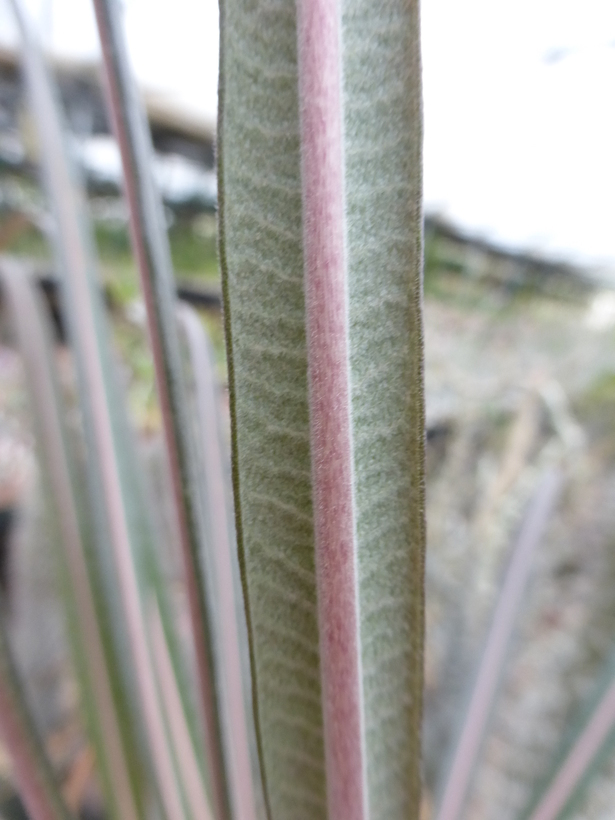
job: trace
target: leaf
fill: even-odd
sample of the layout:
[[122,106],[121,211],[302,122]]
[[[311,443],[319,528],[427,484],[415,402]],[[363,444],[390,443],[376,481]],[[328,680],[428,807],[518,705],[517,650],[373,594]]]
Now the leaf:
[[213,362],[213,356],[205,330],[196,312],[188,305],[179,303],[177,313],[189,356],[190,367],[194,381],[195,405],[195,443],[200,469],[199,483],[208,531],[207,542],[210,546],[210,564],[213,574],[213,588],[219,635],[218,639],[220,668],[223,675],[224,717],[229,755],[235,816],[244,820],[257,817],[256,784],[260,779],[249,687],[248,648],[241,588],[237,562],[235,537],[230,508],[230,462],[227,469],[227,449],[223,441],[219,407],[220,399]]
[[[63,271],[62,296],[69,334],[77,365],[79,395],[88,451],[87,466],[90,499],[95,513],[98,562],[107,605],[106,615],[113,630],[116,667],[123,679],[122,728],[131,738],[132,753],[127,762],[145,772],[151,766],[157,776],[141,799],[150,801],[158,789],[168,820],[184,817],[183,799],[157,691],[144,614],[144,598],[150,582],[146,562],[155,547],[151,521],[142,493],[142,481],[122,397],[118,391],[103,301],[100,289],[83,191],[70,163],[63,136],[61,116],[42,59],[18,2],[13,1],[22,37],[24,67],[41,145],[42,164],[57,224],[56,249],[59,270]],[[147,737],[147,746],[142,744],[142,732]],[[141,750],[146,750],[140,762]]]
[[[5,625],[6,602],[0,601],[4,611],[0,615],[0,737],[11,758],[14,779],[19,793],[31,820],[68,820],[70,815],[58,788],[55,778],[25,699],[25,690],[13,659]],[[3,307],[9,302],[8,312],[13,314],[13,324],[19,324],[22,343],[28,348],[31,336],[40,335],[40,327],[31,323],[27,330],[20,321],[20,306],[14,302],[14,294],[7,278],[3,263],[0,273],[2,283]],[[2,809],[13,815],[19,813],[15,800],[3,801]]]
[[[337,385],[349,379],[349,401],[331,427],[337,434],[346,412],[351,424],[338,454],[352,483],[352,543],[342,575],[348,592],[346,615],[358,617],[359,647],[344,642],[354,692],[361,696],[341,725],[356,733],[358,708],[363,755],[354,755],[345,773],[330,732],[339,691],[335,676],[345,665],[333,646],[324,667],[318,621],[327,629],[334,615],[346,630],[348,624],[327,571],[327,543],[316,544],[314,523],[320,524],[328,492],[311,481],[322,450],[310,428],[310,408],[304,274],[313,270],[306,248],[319,249],[316,200],[307,183],[305,125],[312,83],[298,72],[297,42],[307,44],[298,30],[295,4],[284,0],[268,4],[225,0],[220,11],[222,32],[219,133],[220,256],[222,268],[233,431],[234,483],[238,540],[248,618],[259,745],[270,814],[274,820],[331,817],[345,799],[339,775],[359,784],[366,775],[366,800],[353,802],[353,813],[402,819],[418,815],[423,619],[423,441],[421,291],[421,115],[417,4],[368,0],[342,4],[340,21],[335,5],[299,4],[302,19],[318,13],[336,28],[342,44],[340,67],[334,65],[332,84],[343,82],[337,118],[344,141],[332,151],[325,144],[322,155],[343,187],[333,192],[337,234],[330,240],[342,255],[332,281],[348,302],[335,311],[348,340],[335,361]],[[310,383],[329,377],[326,352],[315,358],[310,351]],[[318,297],[306,309],[310,325],[328,305]],[[317,42],[313,62],[327,64]],[[331,111],[323,104],[323,129],[328,128]],[[320,556],[319,595],[316,589],[317,551]],[[359,584],[348,587],[354,564]],[[327,175],[317,165],[313,173],[326,183]],[[335,405],[340,395],[331,393],[328,404]],[[316,520],[313,499],[320,499]]]
[[[111,0],[94,0],[104,58],[110,110],[122,157],[133,244],[140,272],[153,351],[173,493],[194,641],[201,710],[203,715],[213,803],[218,820],[229,816],[229,801],[235,815],[247,820],[255,816],[246,714],[243,699],[239,642],[235,625],[236,611],[230,566],[230,545],[226,523],[216,526],[225,504],[219,493],[223,485],[222,459],[220,452],[212,475],[210,467],[219,438],[214,428],[200,426],[206,437],[204,476],[211,498],[202,490],[203,472],[200,477],[194,442],[189,425],[174,307],[174,285],[170,253],[159,194],[155,189],[151,167],[152,147],[145,116],[130,71],[116,3]],[[202,367],[208,360],[202,354],[203,339],[195,338],[194,323],[184,312],[189,347]],[[213,392],[213,372],[195,372],[200,396],[206,391]],[[208,516],[215,497],[218,503],[217,515]],[[215,634],[214,623],[220,624],[219,635]]]
[[210,802],[204,787],[203,774],[195,750],[194,740],[187,718],[186,709],[178,685],[176,668],[172,658],[168,638],[164,628],[160,612],[153,603],[150,615],[150,638],[167,728],[169,733],[189,809],[193,818],[202,818],[208,820],[213,817],[210,806]]
[[603,768],[613,750],[615,742],[615,659],[611,657],[596,682],[593,692],[571,723],[546,777],[536,790],[529,804],[521,814],[522,820],[552,820],[569,816],[577,807],[589,783]]
[[51,335],[37,304],[33,288],[23,268],[4,259],[0,264],[0,280],[24,364],[37,437],[39,454],[43,464],[53,528],[58,532],[63,551],[61,559],[67,621],[91,734],[95,739],[100,769],[108,803],[115,817],[129,818],[138,816],[136,795],[114,701],[114,681],[109,669],[104,636],[101,632],[103,617],[100,600],[96,600],[91,580],[92,520],[84,497],[74,456],[69,445],[64,419],[65,409],[59,391],[55,365],[51,357]]
[[11,757],[16,783],[30,820],[69,820],[70,815],[61,797],[48,762],[23,698],[23,690],[11,657],[4,624],[0,618],[0,735]]
[[493,616],[467,707],[455,745],[443,788],[436,820],[456,820],[462,817],[466,798],[475,769],[507,658],[510,642],[532,564],[533,556],[551,516],[561,489],[562,477],[558,471],[549,469],[543,476],[528,507],[515,544]]

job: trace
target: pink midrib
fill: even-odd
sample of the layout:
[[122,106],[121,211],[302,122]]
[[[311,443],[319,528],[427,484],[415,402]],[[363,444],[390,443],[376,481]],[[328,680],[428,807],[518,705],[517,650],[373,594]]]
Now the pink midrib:
[[363,820],[367,813],[362,715],[362,694],[358,610],[358,586],[353,491],[353,475],[348,336],[348,306],[345,249],[342,88],[340,10],[336,0],[297,0],[298,56],[302,164],[304,260],[315,542],[327,791],[329,817],[347,820]]

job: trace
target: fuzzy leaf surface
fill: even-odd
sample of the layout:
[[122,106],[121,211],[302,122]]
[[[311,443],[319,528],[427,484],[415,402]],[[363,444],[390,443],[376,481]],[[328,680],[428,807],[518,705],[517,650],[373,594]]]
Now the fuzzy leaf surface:
[[[233,422],[235,495],[238,537],[250,633],[255,708],[263,772],[272,819],[327,817],[315,573],[303,266],[303,227],[295,3],[284,0],[257,2],[225,0],[222,5],[222,49],[219,132],[220,233]],[[341,4],[347,267],[354,489],[359,579],[359,610],[369,806],[372,817],[407,818],[417,814],[422,672],[424,523],[423,518],[423,428],[421,290],[421,109],[417,3],[396,1],[350,0]]]

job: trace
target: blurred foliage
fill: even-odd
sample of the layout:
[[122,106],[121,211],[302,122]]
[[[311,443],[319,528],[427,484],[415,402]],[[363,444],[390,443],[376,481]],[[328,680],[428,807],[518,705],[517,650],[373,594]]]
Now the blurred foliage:
[[[3,252],[7,252],[15,255],[26,256],[39,260],[49,261],[51,257],[50,249],[46,237],[42,234],[38,228],[31,224],[27,224],[16,236],[10,238],[3,248]],[[0,218],[0,234],[5,230],[10,232],[10,223],[11,217],[3,214]]]
[[192,223],[179,221],[172,225],[169,232],[173,265],[177,275],[182,277],[199,278],[210,281],[218,281],[218,271],[215,227],[213,231],[200,230],[201,221],[196,220]]
[[[157,430],[160,424],[160,414],[154,384],[154,369],[146,333],[140,318],[140,288],[137,269],[132,254],[129,232],[126,224],[119,219],[98,221],[95,226],[95,237],[106,294],[111,313],[114,341],[123,365],[123,378],[127,391],[131,415],[140,430],[147,433]],[[216,245],[215,216],[206,214],[189,220],[177,220],[169,227],[169,234],[173,266],[178,279],[199,282],[215,287],[219,280]],[[52,264],[52,256],[47,236],[27,218],[18,223],[19,214],[14,211],[0,212],[0,243],[4,252],[29,259],[45,268]],[[223,328],[220,315],[212,312],[202,315],[214,348],[218,373],[222,383],[226,383],[226,363]]]
[[611,462],[615,460],[615,371],[606,371],[595,378],[584,392],[577,396],[573,406],[577,416],[589,433],[592,440],[600,449],[602,458]]
[[428,218],[425,225],[424,244],[424,291],[426,295],[470,311],[495,311],[525,306],[541,295],[575,303],[586,295],[587,284],[575,269],[566,265],[507,252],[456,233],[450,227]]

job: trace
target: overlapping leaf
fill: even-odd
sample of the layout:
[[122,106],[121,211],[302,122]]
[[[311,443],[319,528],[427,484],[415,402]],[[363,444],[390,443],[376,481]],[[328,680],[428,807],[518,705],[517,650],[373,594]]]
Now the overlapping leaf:
[[[24,268],[4,259],[0,265],[0,274],[6,307],[23,360],[48,499],[47,506],[51,532],[56,532],[61,546],[58,556],[62,579],[68,626],[91,734],[95,742],[102,780],[113,816],[137,816],[136,784],[131,781],[127,751],[118,721],[117,702],[113,691],[116,684],[114,670],[109,667],[109,656],[104,633],[104,606],[92,583],[93,565],[93,523],[64,420],[65,411],[51,354],[51,338]],[[20,710],[16,707],[14,715],[19,716]]]
[[[124,763],[133,783],[132,806],[126,802],[116,810],[121,818],[142,816],[159,796],[168,820],[186,816],[185,784],[177,760],[152,655],[147,619],[155,577],[151,565],[158,551],[143,491],[143,480],[121,394],[118,390],[105,313],[87,219],[83,192],[71,164],[63,137],[61,119],[54,94],[26,18],[15,3],[22,33],[25,71],[40,138],[43,168],[57,224],[56,243],[58,269],[63,273],[62,288],[63,304],[77,369],[80,405],[86,438],[89,501],[93,509],[97,579],[106,611],[98,619],[105,624],[109,667],[114,673],[114,704],[127,750]],[[113,802],[120,794],[111,792]],[[160,585],[154,594],[160,597]]]
[[[174,502],[194,644],[198,688],[210,776],[210,790],[217,819],[222,820],[231,812],[245,820],[256,816],[249,743],[251,717],[244,701],[244,684],[239,639],[241,618],[232,571],[234,544],[225,517],[225,474],[217,429],[214,378],[203,339],[191,314],[181,311],[193,364],[200,411],[197,436],[191,436],[175,315],[173,272],[159,194],[155,188],[151,165],[152,148],[144,114],[130,71],[117,7],[112,0],[94,0],[104,57],[110,110],[123,161],[134,251],[138,262],[147,311],[149,333],[153,351]],[[199,450],[198,436],[204,446]]]

